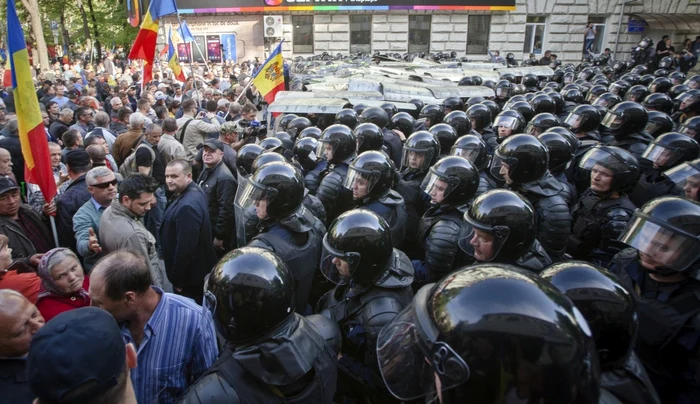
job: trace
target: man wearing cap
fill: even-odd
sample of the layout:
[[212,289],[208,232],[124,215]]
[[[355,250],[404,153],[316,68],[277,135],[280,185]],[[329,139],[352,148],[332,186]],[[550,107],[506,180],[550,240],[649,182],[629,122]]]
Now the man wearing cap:
[[71,180],[70,184],[61,195],[56,198],[56,206],[57,210],[56,223],[59,239],[60,246],[76,251],[75,236],[73,230],[73,217],[83,204],[85,204],[91,197],[85,178],[87,173],[91,168],[91,161],[88,153],[84,150],[72,150],[67,154],[66,161],[69,176]]
[[202,159],[205,167],[197,181],[198,185],[203,189],[207,197],[209,216],[212,230],[213,242],[219,256],[231,249],[231,242],[235,233],[234,210],[234,200],[237,188],[237,182],[231,171],[223,162],[224,151],[226,146],[219,140],[210,139],[205,142],[202,151]]
[[30,342],[33,336],[44,324],[44,319],[34,304],[17,291],[6,289],[0,289],[0,390],[3,402],[8,403],[27,404],[31,403],[35,396],[31,390],[27,378],[27,355],[30,349]]
[[61,403],[106,403],[137,404],[136,397],[130,375],[132,369],[136,368],[137,355],[133,344],[124,342],[120,329],[113,316],[105,310],[94,307],[84,307],[60,313],[38,331],[32,338],[27,359],[27,376],[31,392],[37,397],[36,404]]
[[48,229],[41,216],[33,211],[29,205],[22,204],[19,187],[13,180],[5,177],[0,177],[0,234],[6,235],[9,239],[8,247],[12,249],[12,259],[29,257],[45,252],[54,247],[54,243]]
[[74,129],[79,132],[84,139],[88,133],[92,131],[95,127],[93,123],[94,117],[94,112],[91,108],[87,107],[78,107],[75,112],[76,119],[76,123],[72,125],[69,129]]
[[154,107],[157,106],[166,106],[166,102],[168,97],[163,91],[157,91],[154,95],[156,103],[155,103]]
[[202,307],[190,299],[165,292],[160,288],[153,286],[148,268],[143,258],[128,251],[118,251],[105,257],[96,265],[91,274],[90,295],[94,305],[109,311],[119,323],[124,340],[135,345],[137,349],[138,366],[130,373],[138,403],[171,404],[214,363],[218,354],[216,339],[212,317],[203,313]]

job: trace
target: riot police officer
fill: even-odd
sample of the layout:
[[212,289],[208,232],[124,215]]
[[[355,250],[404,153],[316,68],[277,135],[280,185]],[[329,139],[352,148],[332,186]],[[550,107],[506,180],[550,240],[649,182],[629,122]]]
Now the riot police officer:
[[567,251],[573,258],[590,261],[604,267],[617,251],[614,242],[622,232],[632,216],[634,206],[625,194],[635,185],[639,176],[639,166],[635,157],[621,148],[609,146],[597,146],[586,153],[580,162],[576,174],[581,182],[588,182],[589,188],[584,191],[573,211],[574,223],[571,236],[568,241]]
[[319,146],[316,155],[324,156],[329,165],[321,174],[321,180],[316,195],[322,202],[326,211],[328,222],[332,222],[337,217],[352,206],[352,200],[351,195],[343,186],[349,165],[355,157],[356,140],[350,129],[344,125],[334,124],[325,129],[319,141]]
[[293,159],[298,165],[302,167],[304,175],[304,183],[306,188],[313,196],[317,190],[321,180],[321,174],[327,167],[327,162],[322,156],[316,155],[320,144],[314,137],[305,137],[297,140],[293,150],[294,155]]
[[308,118],[304,117],[298,117],[289,122],[287,126],[286,132],[295,140],[296,140],[299,134],[304,130],[310,127],[314,126]]
[[601,121],[600,115],[595,108],[589,105],[580,105],[573,109],[571,113],[566,118],[564,122],[565,124],[576,136],[580,141],[591,140],[597,142],[601,141],[600,133],[597,131]]
[[352,130],[356,127],[359,121],[357,114],[353,109],[349,108],[345,108],[338,112],[335,117],[335,124],[342,124],[348,127]]
[[384,382],[394,396],[404,402],[477,403],[597,403],[599,370],[595,348],[588,325],[571,301],[547,282],[523,269],[504,264],[484,264],[461,269],[435,284],[426,285],[417,292],[412,302],[379,333],[377,357]]
[[551,128],[557,126],[561,126],[561,122],[556,116],[552,114],[547,112],[543,112],[536,115],[531,119],[525,129],[525,133],[530,135],[537,136],[542,133]]
[[535,207],[537,221],[537,238],[547,252],[555,261],[561,259],[566,249],[566,241],[570,234],[572,220],[570,209],[572,202],[572,196],[567,188],[553,177],[548,169],[549,156],[547,148],[536,137],[529,135],[521,134],[508,137],[496,150],[490,166],[490,171],[493,176],[503,178],[507,187],[523,195]]
[[641,156],[648,144],[652,139],[642,133],[648,121],[648,115],[645,109],[640,105],[631,101],[626,101],[616,105],[609,110],[603,119],[601,124],[612,132],[614,137],[605,145],[618,147],[627,151],[637,158]]
[[491,142],[489,154],[493,154],[499,143],[500,143],[510,136],[524,132],[526,125],[525,119],[522,116],[517,110],[504,110],[495,117],[493,126],[497,134],[497,138],[489,139]]
[[383,146],[396,167],[400,165],[402,154],[402,142],[399,136],[391,130],[387,129],[389,122],[389,117],[383,109],[378,107],[369,107],[363,111],[359,118],[361,123],[373,123],[383,130]]
[[671,117],[667,114],[662,112],[656,111],[648,111],[648,121],[643,133],[648,136],[652,138],[656,138],[665,133],[673,131],[675,125]]
[[323,240],[323,252],[321,266],[322,273],[337,286],[320,299],[316,311],[330,318],[337,323],[343,336],[341,354],[338,362],[339,374],[338,393],[336,397],[367,397],[373,402],[386,402],[387,392],[378,379],[376,344],[378,332],[412,300],[413,268],[406,255],[392,247],[390,230],[386,222],[374,213],[364,209],[347,211],[333,222]]
[[218,331],[226,341],[226,348],[217,361],[187,391],[179,401],[183,404],[272,402],[325,404],[331,402],[336,387],[337,375],[336,355],[310,320],[306,319],[295,312],[295,291],[292,276],[282,260],[267,250],[251,247],[244,247],[231,252],[222,259],[209,275],[205,288],[204,307],[211,311]]
[[475,133],[479,134],[487,145],[494,143],[492,139],[496,139],[497,135],[492,126],[492,120],[490,108],[482,104],[476,104],[469,107],[466,112],[471,122],[472,129]]
[[552,263],[551,259],[536,239],[537,228],[534,209],[529,202],[514,192],[509,190],[497,189],[488,191],[478,197],[473,201],[464,218],[473,228],[473,233],[459,240],[459,246],[465,253],[479,262],[494,262],[512,264],[522,267],[534,272],[539,272]]
[[700,203],[673,196],[655,199],[634,213],[634,220],[621,236],[620,240],[631,247],[618,253],[612,260],[611,270],[619,276],[624,286],[635,293],[640,321],[636,352],[644,365],[663,403],[698,402],[700,398],[700,388],[698,384],[698,358],[700,335],[700,324],[697,317],[700,312],[700,283],[697,278],[700,267]]
[[452,111],[443,118],[443,123],[450,125],[455,131],[459,137],[466,135],[471,133],[471,123],[469,119],[464,111]]
[[475,135],[466,135],[459,138],[452,147],[451,155],[463,157],[469,161],[479,172],[479,184],[475,196],[477,196],[489,190],[499,187],[499,183],[491,176],[486,171],[489,160],[489,156],[487,152],[487,147],[481,139]]
[[413,260],[416,280],[432,282],[446,275],[461,264],[463,260],[458,258],[461,254],[458,244],[459,239],[470,233],[471,229],[463,219],[470,202],[475,195],[478,185],[479,177],[478,172],[466,158],[455,156],[448,156],[440,160],[431,168],[422,185],[423,191],[431,197],[431,206],[422,217],[419,235],[424,251],[422,260]]
[[426,130],[433,125],[440,123],[442,123],[445,114],[441,105],[429,104],[422,108],[419,115],[419,118],[416,123],[415,131]]
[[419,131],[412,134],[406,141],[404,145],[401,169],[396,190],[403,197],[407,214],[406,235],[402,249],[408,253],[411,258],[417,258],[416,251],[419,251],[418,234],[420,220],[426,209],[426,203],[420,186],[427,173],[428,169],[436,162],[440,153],[440,145],[430,132],[424,131]]
[[407,214],[403,198],[399,193],[392,189],[394,185],[397,175],[393,164],[386,154],[379,151],[366,151],[358,156],[350,165],[344,184],[345,188],[352,192],[355,207],[367,209],[375,213],[386,221],[391,229],[392,246],[400,246],[403,242],[406,231]]
[[632,295],[621,284],[616,276],[604,269],[582,261],[553,264],[539,275],[550,282],[568,297],[581,312],[590,327],[598,353],[601,369],[601,388],[607,390],[624,403],[660,404],[661,402],[645,370],[633,350],[638,329],[638,318],[636,310],[636,303]]
[[382,150],[383,144],[383,130],[373,123],[361,123],[353,130],[357,143],[357,153],[359,154],[371,150]]
[[700,159],[696,159],[696,160],[685,162],[665,172],[664,175],[665,176],[675,183],[678,188],[683,190],[683,196],[691,200],[700,201]]
[[514,89],[514,85],[510,81],[502,79],[497,82],[494,90],[495,92],[495,100],[499,107],[502,109],[506,103],[510,98],[513,94]]
[[548,148],[549,162],[548,167],[551,174],[556,180],[566,187],[571,201],[578,201],[576,186],[566,177],[566,171],[574,157],[574,147],[571,142],[570,139],[574,139],[573,134],[569,140],[563,135],[554,131],[548,131],[538,136],[538,140]]
[[636,207],[641,207],[649,201],[658,197],[669,195],[683,195],[682,189],[677,187],[675,183],[666,177],[663,172],[681,163],[698,158],[700,154],[700,147],[696,141],[683,134],[670,132],[660,136],[649,144],[642,157],[653,164],[653,168],[641,174],[637,183],[633,190],[629,195],[630,200]]
[[445,123],[437,124],[429,128],[429,132],[433,135],[438,142],[440,146],[441,153],[439,157],[443,157],[449,154],[453,145],[456,141],[458,137],[457,133],[452,126]]

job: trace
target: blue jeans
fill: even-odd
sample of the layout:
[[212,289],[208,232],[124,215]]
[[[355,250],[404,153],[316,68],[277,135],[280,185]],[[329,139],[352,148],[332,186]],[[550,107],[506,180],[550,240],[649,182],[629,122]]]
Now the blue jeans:
[[591,39],[585,39],[584,46],[584,52],[587,53],[592,47],[595,41],[595,38]]

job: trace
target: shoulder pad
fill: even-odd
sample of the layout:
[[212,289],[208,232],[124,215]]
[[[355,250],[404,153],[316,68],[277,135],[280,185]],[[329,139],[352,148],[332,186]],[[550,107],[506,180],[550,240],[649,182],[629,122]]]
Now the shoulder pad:
[[189,388],[182,397],[178,400],[178,404],[241,404],[242,402],[234,388],[222,377],[216,371],[205,375]]
[[393,250],[393,256],[389,268],[386,272],[375,284],[378,286],[385,288],[403,288],[411,285],[414,279],[415,270],[408,256],[403,252],[395,248]]
[[632,218],[633,214],[631,211],[620,206],[613,208],[606,212],[606,219],[613,221],[628,222]]
[[363,308],[361,316],[362,322],[365,326],[367,332],[376,336],[383,327],[387,324],[397,315],[403,310],[403,305],[394,297],[388,294],[387,296],[376,298],[367,303]]
[[392,189],[390,189],[385,195],[378,199],[381,203],[389,205],[396,205],[403,204],[404,202],[403,197],[396,191]]

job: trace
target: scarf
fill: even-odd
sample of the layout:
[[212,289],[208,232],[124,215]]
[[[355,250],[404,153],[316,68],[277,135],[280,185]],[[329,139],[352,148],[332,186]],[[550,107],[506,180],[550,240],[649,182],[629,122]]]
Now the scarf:
[[76,293],[84,299],[89,299],[89,294],[82,286],[78,292],[72,293],[66,293],[61,290],[52,278],[48,264],[51,257],[55,254],[62,251],[69,250],[66,248],[54,248],[43,255],[37,268],[37,274],[42,281],[43,289],[39,294],[37,300],[50,296],[60,296],[65,297]]

